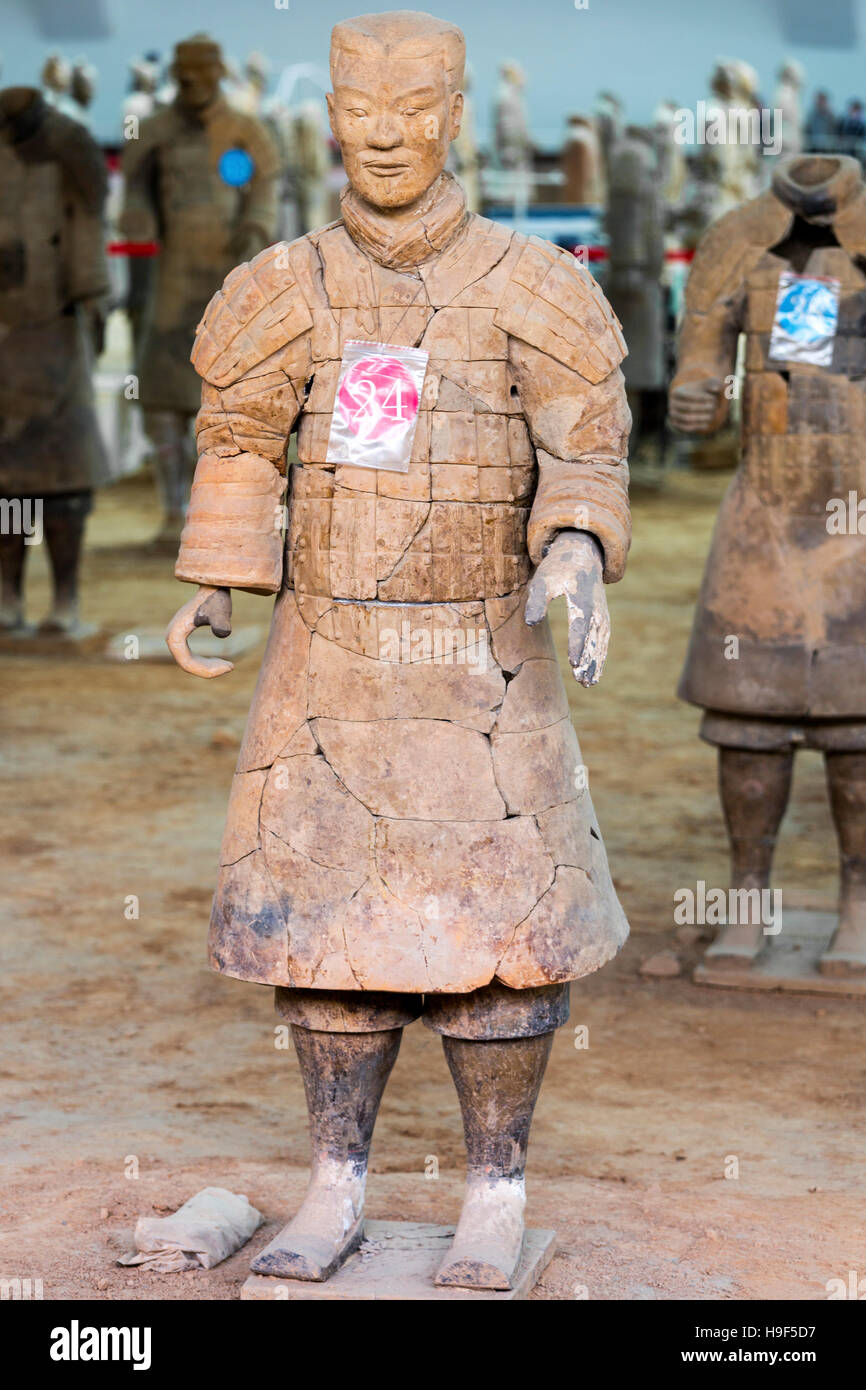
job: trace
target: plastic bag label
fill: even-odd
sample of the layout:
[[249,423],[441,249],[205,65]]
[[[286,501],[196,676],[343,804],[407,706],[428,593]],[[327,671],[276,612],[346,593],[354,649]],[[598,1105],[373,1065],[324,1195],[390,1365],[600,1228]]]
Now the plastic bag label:
[[425,350],[352,340],[346,343],[338,377],[325,462],[399,472],[408,472],[429,353]]
[[838,321],[840,285],[839,279],[800,276],[791,272],[784,272],[780,277],[775,316],[770,339],[769,358],[778,361],[791,361],[824,366],[831,366]]

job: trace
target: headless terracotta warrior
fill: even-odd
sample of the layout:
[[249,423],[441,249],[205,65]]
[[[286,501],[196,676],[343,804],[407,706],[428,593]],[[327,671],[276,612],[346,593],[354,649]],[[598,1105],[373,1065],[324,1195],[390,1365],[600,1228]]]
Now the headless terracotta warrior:
[[[846,975],[866,973],[866,631],[866,526],[838,526],[833,516],[866,493],[866,450],[863,439],[866,368],[866,198],[859,163],[850,157],[793,156],[777,166],[770,191],[726,215],[705,234],[690,274],[677,373],[670,394],[670,420],[682,431],[709,435],[725,422],[739,334],[746,334],[742,459],[718,517],[680,688],[680,696],[706,709],[700,736],[719,747],[719,787],[731,845],[733,887],[759,890],[768,886],[778,830],[788,802],[795,749],[806,746],[824,753],[831,809],[840,847],[840,913],[838,929],[819,966],[823,974]],[[838,314],[824,362],[801,357],[774,333],[782,274],[806,278],[791,285],[793,295],[824,295],[822,280],[838,286]],[[748,965],[764,943],[764,922],[754,920],[727,925],[709,952],[735,965]],[[793,330],[806,338],[815,331],[815,314]]]

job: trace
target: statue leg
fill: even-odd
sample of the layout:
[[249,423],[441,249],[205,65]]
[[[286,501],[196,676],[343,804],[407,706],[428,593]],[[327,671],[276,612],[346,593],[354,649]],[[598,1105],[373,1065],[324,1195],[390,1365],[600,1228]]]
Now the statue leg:
[[866,752],[826,752],[825,763],[831,808],[840,848],[840,898],[839,925],[828,950],[821,959],[819,968],[823,974],[841,976],[866,974]]
[[524,1235],[525,1167],[531,1122],[553,1042],[553,1030],[568,1018],[568,985],[555,985],[514,991],[496,982],[467,996],[429,996],[425,1003],[425,1023],[443,1033],[443,1047],[460,1102],[467,1156],[467,1175],[464,1201],[453,1244],[435,1276],[437,1285],[499,1290],[510,1288],[520,1260]]
[[0,631],[11,634],[24,634],[29,631],[24,620],[23,586],[27,547],[23,530],[7,532],[0,531],[0,575],[2,579],[2,595],[0,599]]
[[307,1099],[312,1151],[311,1175],[307,1193],[296,1215],[251,1262],[253,1273],[322,1282],[338,1269],[363,1240],[363,1210],[369,1151],[380,1102],[400,1047],[403,1024],[418,1016],[419,1007],[401,1007],[405,996],[395,995],[381,1003],[352,991],[277,990],[277,1013],[289,1021]]
[[436,1284],[485,1289],[509,1289],[519,1262],[524,1234],[525,1166],[531,1120],[552,1046],[552,1032],[535,1037],[486,1042],[444,1037],[444,1051],[460,1100],[467,1156],[466,1192],[453,1244],[436,1277]]
[[[768,752],[726,747],[719,747],[719,790],[730,843],[731,859],[731,888],[750,890],[768,889],[777,835],[788,803],[793,766],[793,750],[789,748]],[[726,924],[706,954],[716,962],[722,957],[747,966],[764,945],[763,922],[759,921]]]
[[146,410],[145,415],[145,432],[153,447],[157,488],[163,514],[160,530],[156,538],[156,545],[176,549],[184,522],[185,514],[189,499],[193,469],[192,451],[189,436],[189,420],[182,412]]
[[44,500],[44,535],[52,572],[53,588],[52,610],[40,626],[41,632],[62,633],[71,636],[81,635],[86,630],[80,622],[78,608],[78,580],[86,521],[92,506],[92,493],[87,491]]

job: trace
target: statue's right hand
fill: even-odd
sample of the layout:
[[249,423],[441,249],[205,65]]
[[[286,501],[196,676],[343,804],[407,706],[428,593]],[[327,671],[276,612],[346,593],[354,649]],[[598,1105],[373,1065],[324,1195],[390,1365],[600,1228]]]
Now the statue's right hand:
[[231,593],[229,589],[201,586],[195,596],[176,613],[166,632],[166,642],[177,664],[188,673],[209,679],[233,671],[233,663],[221,658],[197,656],[188,646],[188,639],[195,627],[209,626],[216,636],[222,638],[231,633]]
[[671,390],[669,398],[669,419],[675,430],[686,434],[705,434],[711,431],[718,414],[720,398],[724,383],[717,377],[678,386]]

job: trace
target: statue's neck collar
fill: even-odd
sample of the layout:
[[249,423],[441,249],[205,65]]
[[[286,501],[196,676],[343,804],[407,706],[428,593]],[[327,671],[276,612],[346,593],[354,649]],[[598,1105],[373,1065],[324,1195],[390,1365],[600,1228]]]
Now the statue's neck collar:
[[793,156],[779,164],[774,172],[772,183],[773,193],[791,211],[808,221],[829,224],[862,190],[863,184],[861,167],[858,160],[848,156],[811,154],[803,156]]
[[466,218],[465,196],[461,186],[451,174],[444,172],[434,182],[421,202],[410,209],[382,210],[367,202],[349,184],[341,195],[341,216],[348,232],[354,242],[371,257],[391,269],[404,270],[417,266],[442,251],[460,230]]

